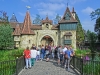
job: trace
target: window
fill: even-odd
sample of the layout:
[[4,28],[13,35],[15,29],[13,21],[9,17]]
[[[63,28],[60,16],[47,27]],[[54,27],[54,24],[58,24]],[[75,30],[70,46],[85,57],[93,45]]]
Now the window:
[[71,15],[70,14],[68,11],[65,16],[66,21],[67,20],[70,20]]
[[30,45],[30,41],[29,39],[29,43]]
[[49,26],[50,25],[46,24],[46,28],[49,28]]
[[66,36],[66,39],[71,39],[71,36]]

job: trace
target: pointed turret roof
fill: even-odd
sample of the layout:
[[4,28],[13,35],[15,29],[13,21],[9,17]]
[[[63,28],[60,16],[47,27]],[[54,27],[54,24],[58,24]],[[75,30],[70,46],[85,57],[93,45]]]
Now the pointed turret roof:
[[13,12],[12,18],[11,16],[10,22],[18,22],[16,17],[14,13]]
[[20,35],[21,31],[19,24],[17,24],[13,33],[13,35]]
[[49,20],[48,16],[46,16],[45,20],[42,20],[42,25],[44,23],[48,23],[52,24],[52,20]]
[[75,13],[74,6],[72,9],[72,13]]
[[28,10],[27,10],[26,14],[23,25],[21,34],[35,34],[31,29],[31,23],[30,14]]
[[[77,24],[77,20],[73,18],[73,17],[68,7],[67,7],[65,12],[62,18],[59,22],[60,23],[71,23],[76,22]],[[68,18],[69,17],[69,19],[65,19]],[[67,15],[67,16],[66,17],[66,15]]]

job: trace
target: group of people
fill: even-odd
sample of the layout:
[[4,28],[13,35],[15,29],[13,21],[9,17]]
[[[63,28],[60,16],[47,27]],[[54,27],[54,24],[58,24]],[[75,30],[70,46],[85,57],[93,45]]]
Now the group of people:
[[67,45],[64,47],[60,46],[62,45],[55,47],[57,46],[45,45],[47,46],[41,45],[43,46],[40,45],[37,47],[33,44],[30,50],[28,46],[24,51],[23,54],[25,56],[26,68],[26,69],[30,68],[29,69],[33,66],[34,66],[35,61],[41,61],[39,60],[43,61],[41,60],[46,59],[46,61],[47,63],[50,59],[51,57],[54,61],[54,59],[57,59],[57,64],[60,65],[64,66],[65,69],[67,67],[69,71],[69,67],[70,61],[73,55],[74,57],[75,53],[73,49],[72,50],[72,46],[67,46]]

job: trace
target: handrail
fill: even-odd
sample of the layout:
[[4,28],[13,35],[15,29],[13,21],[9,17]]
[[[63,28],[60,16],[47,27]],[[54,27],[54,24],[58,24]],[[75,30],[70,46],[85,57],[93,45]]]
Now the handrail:
[[79,72],[82,74],[80,75],[100,75],[100,61],[91,60],[87,60],[77,57],[74,56],[71,61],[71,65]]
[[15,60],[1,61],[0,64],[0,75],[18,75],[20,72],[25,66],[24,56],[22,56],[20,57],[15,59]]
[[20,56],[22,57],[16,59],[16,75],[18,75],[20,72],[25,66],[24,56]]

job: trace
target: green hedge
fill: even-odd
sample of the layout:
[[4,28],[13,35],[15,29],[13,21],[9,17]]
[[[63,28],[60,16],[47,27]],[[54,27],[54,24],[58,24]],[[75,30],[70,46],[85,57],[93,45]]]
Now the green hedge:
[[17,58],[15,57],[19,57],[23,55],[23,49],[14,49],[12,50],[0,50],[0,61],[13,60]]
[[92,52],[89,50],[82,50],[78,49],[75,51],[75,55],[78,56],[86,56],[84,55],[88,54]]

